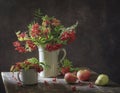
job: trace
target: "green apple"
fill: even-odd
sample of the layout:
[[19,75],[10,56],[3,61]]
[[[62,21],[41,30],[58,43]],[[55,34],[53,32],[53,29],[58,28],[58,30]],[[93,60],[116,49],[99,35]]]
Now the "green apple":
[[108,75],[104,74],[100,74],[97,78],[95,82],[96,85],[101,85],[99,86],[107,85],[109,81],[109,79]]

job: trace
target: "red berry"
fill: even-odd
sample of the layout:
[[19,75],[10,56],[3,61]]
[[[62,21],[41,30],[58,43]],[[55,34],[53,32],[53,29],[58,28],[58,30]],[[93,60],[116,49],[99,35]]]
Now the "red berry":
[[76,87],[74,86],[70,87],[72,88],[72,91],[76,91]]
[[89,83],[89,87],[91,88],[95,88],[94,87],[93,83]]
[[64,76],[67,72],[70,72],[70,67],[62,67],[61,72]]
[[55,82],[56,82],[56,76],[55,79],[54,77],[52,81]]
[[49,86],[49,84],[45,79],[44,84],[47,86]]
[[13,46],[16,47],[20,47],[21,45],[19,41],[15,41],[14,43],[13,41]]

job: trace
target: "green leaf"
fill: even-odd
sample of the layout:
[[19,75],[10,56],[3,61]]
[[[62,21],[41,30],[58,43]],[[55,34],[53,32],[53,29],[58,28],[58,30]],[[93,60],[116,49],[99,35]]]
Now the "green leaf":
[[39,62],[37,58],[33,57],[29,59],[26,60],[31,63],[38,64]]
[[34,12],[34,18],[35,20],[39,20],[42,16],[43,15],[40,9],[36,9]]
[[74,29],[78,26],[78,20],[75,24],[69,27],[65,28],[65,27],[61,29],[64,31],[70,31]]
[[70,73],[71,72],[77,71],[76,72],[80,70],[81,69],[76,67],[75,69],[75,67],[71,67],[70,69]]
[[18,35],[22,32],[20,31],[16,32],[16,35]]
[[46,62],[40,62],[39,64],[43,66],[41,67],[44,67],[46,69],[50,68],[50,66],[46,64],[44,63]]
[[29,65],[24,68],[26,72],[30,67]]
[[32,28],[33,23],[32,25],[32,23],[27,26],[29,30],[29,32]]
[[62,67],[72,67],[72,62],[70,60],[66,59],[64,59],[62,63],[61,61]]

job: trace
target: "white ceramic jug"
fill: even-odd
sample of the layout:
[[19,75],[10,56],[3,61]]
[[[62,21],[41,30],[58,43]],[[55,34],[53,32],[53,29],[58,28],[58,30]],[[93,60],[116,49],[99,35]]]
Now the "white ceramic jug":
[[[58,66],[59,62],[63,61],[66,55],[66,50],[62,48],[63,49],[59,49],[55,51],[51,51],[50,53],[50,51],[46,51],[43,47],[39,46],[38,48],[39,56],[39,61],[42,62],[43,62],[50,67],[46,68],[48,69],[45,69],[40,73],[40,77],[56,77],[58,75],[58,71],[59,65]],[[63,56],[59,61],[58,58],[60,51],[63,52]]]

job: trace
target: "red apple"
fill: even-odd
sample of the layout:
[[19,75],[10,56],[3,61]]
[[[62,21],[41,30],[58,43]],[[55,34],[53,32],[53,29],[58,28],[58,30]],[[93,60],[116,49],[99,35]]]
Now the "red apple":
[[86,70],[79,70],[77,73],[77,78],[80,80],[84,81],[89,80],[90,76],[91,76],[91,72],[89,70],[85,69]]
[[64,78],[67,83],[75,83],[77,79],[77,77],[72,73],[69,72],[65,74]]

